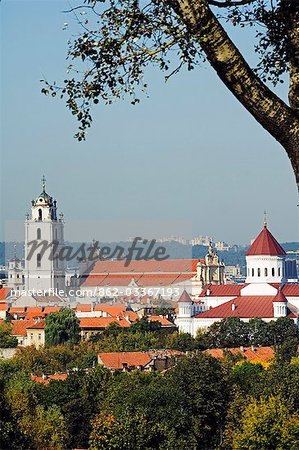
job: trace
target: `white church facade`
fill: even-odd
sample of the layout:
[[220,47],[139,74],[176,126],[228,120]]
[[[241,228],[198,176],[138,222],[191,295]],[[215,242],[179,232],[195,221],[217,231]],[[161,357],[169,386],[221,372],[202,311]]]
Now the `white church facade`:
[[193,301],[186,291],[184,292],[178,302],[178,314],[176,320],[176,324],[181,332],[187,332],[195,336],[198,330],[207,328],[215,322],[225,318],[235,316],[247,322],[252,318],[260,318],[266,321],[274,320],[280,317],[289,317],[299,326],[299,289],[298,278],[294,279],[294,268],[290,261],[285,262],[286,253],[268,229],[266,222],[262,230],[246,253],[246,265],[247,275],[245,283],[238,285],[206,286],[201,293],[199,300]]

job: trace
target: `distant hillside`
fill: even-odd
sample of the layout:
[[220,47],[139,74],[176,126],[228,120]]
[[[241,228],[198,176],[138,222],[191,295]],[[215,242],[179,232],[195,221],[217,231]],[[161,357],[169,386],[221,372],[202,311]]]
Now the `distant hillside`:
[[[153,254],[154,249],[161,246],[165,247],[167,256],[172,259],[204,258],[207,253],[207,246],[199,245],[194,246],[181,244],[173,241],[171,242],[161,243],[157,243],[151,253]],[[219,258],[224,261],[225,265],[235,265],[239,264],[241,267],[245,267],[245,254],[248,247],[241,247],[235,246],[234,251],[224,252],[218,251]],[[10,242],[6,243],[0,241],[0,265],[7,263],[7,261],[13,257],[15,252],[14,243]],[[100,243],[100,247],[107,246],[113,249],[118,245],[123,247],[126,251],[132,244],[131,242],[114,242],[110,243]],[[293,251],[297,251],[299,248],[299,242],[289,242],[287,243],[283,243],[282,246],[286,252]],[[20,258],[24,258],[24,243],[19,241],[16,245],[16,255]],[[66,245],[71,245],[75,250],[79,248],[80,243],[70,243],[66,242]],[[73,266],[77,265],[77,260],[75,259],[68,264]],[[296,255],[288,255],[288,258],[296,258]],[[86,248],[91,244],[87,243]]]

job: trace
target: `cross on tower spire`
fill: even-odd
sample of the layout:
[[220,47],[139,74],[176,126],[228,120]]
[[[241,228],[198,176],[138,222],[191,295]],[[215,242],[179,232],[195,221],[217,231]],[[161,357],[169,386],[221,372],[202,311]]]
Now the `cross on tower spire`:
[[42,181],[42,188],[44,193],[45,193],[46,179],[44,175],[43,174]]
[[266,210],[264,210],[264,220],[263,218],[264,227],[267,228],[267,217]]

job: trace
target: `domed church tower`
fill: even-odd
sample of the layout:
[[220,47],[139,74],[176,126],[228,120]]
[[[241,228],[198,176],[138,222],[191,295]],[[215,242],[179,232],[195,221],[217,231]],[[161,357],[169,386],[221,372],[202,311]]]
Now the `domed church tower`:
[[266,216],[264,219],[264,227],[246,253],[246,260],[247,272],[246,283],[283,283],[286,281],[285,266],[285,259],[286,253],[268,229],[266,220]]
[[62,213],[57,219],[57,202],[46,192],[45,177],[42,178],[42,193],[34,200],[32,200],[31,213],[31,218],[28,214],[25,223],[25,289],[28,290],[57,291],[65,289],[65,265],[64,261],[57,257],[63,246],[64,242],[64,221]]

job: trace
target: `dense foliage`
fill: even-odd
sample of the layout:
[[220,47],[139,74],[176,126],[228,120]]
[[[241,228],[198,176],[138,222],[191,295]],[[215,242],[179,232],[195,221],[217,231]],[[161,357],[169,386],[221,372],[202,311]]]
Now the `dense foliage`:
[[57,345],[62,344],[66,342],[75,343],[79,341],[80,337],[80,325],[79,320],[76,316],[74,311],[68,308],[64,308],[57,312],[51,313],[46,317],[45,338],[47,345]]
[[[272,448],[292,450],[298,448],[299,377],[298,334],[288,319],[277,321],[276,334],[280,336],[280,342],[274,359],[271,364],[245,362],[242,358],[234,358],[229,352],[223,360],[216,359],[202,352],[199,348],[205,348],[208,339],[219,344],[230,335],[230,344],[235,345],[237,341],[243,345],[248,342],[248,330],[254,326],[256,340],[260,329],[261,336],[268,336],[264,329],[266,325],[271,333],[275,324],[261,324],[256,318],[245,330],[236,318],[220,322],[216,330],[212,327],[205,333],[201,333],[194,339],[190,335],[166,332],[155,324],[142,331],[147,325],[143,320],[131,330],[118,329],[112,326],[92,340],[74,344],[69,341],[58,346],[50,345],[40,349],[28,348],[18,349],[14,359],[0,361],[0,449],[29,450],[87,448],[95,450],[104,449],[152,449],[245,450],[267,450],[269,441]],[[172,368],[163,373],[151,372],[111,372],[97,365],[97,352],[102,351],[145,350],[153,347],[160,348],[170,347],[185,350],[193,350]],[[33,381],[32,375],[52,374],[68,372],[68,377],[62,381],[52,380],[47,384]],[[236,334],[242,331],[243,341]]]

